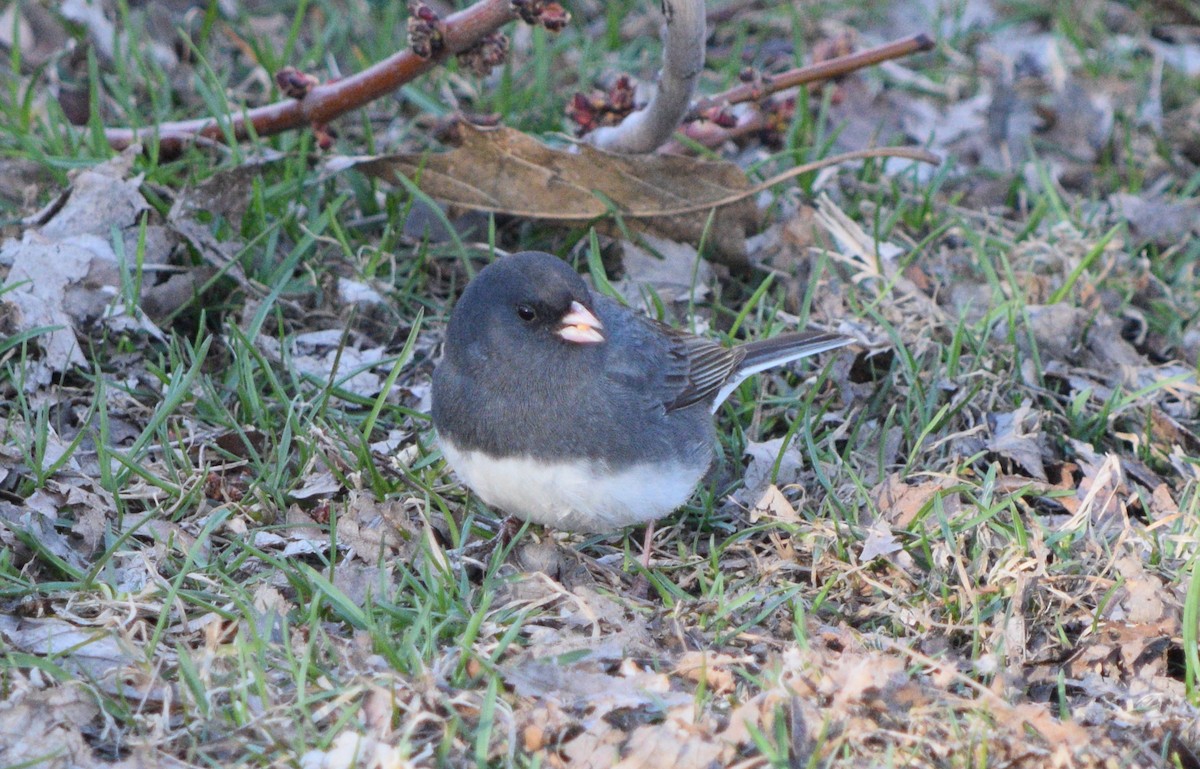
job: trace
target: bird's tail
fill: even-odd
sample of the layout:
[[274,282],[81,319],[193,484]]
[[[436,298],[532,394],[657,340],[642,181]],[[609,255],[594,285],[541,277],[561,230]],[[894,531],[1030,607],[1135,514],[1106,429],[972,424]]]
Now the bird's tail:
[[781,334],[770,338],[749,342],[738,346],[737,350],[744,353],[742,359],[727,381],[721,388],[713,405],[714,411],[737,386],[748,377],[764,370],[806,357],[842,347],[856,341],[853,337],[840,334],[814,331]]

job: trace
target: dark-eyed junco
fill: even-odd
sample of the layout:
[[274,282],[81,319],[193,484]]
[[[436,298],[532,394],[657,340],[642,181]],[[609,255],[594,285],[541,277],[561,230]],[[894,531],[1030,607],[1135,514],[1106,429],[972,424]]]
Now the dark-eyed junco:
[[445,460],[483,501],[516,517],[566,531],[603,532],[655,521],[686,501],[714,458],[713,412],[743,379],[764,369],[846,345],[854,339],[834,333],[791,333],[727,348],[711,340],[680,331],[640,315],[609,298],[593,292],[570,266],[548,253],[524,252],[501,258],[482,270],[468,286],[450,316],[443,358],[433,377],[432,412]]

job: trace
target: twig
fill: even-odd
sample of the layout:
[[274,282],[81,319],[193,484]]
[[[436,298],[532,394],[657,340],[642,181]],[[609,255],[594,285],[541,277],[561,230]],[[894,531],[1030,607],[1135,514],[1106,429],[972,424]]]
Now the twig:
[[650,153],[669,140],[687,112],[698,79],[704,67],[706,31],[705,10],[703,0],[662,0],[662,11],[665,16],[663,65],[654,94],[645,108],[629,115],[619,125],[600,127],[586,136],[585,140],[604,150],[631,154]]
[[265,136],[303,127],[324,125],[341,115],[365,105],[389,93],[434,67],[446,58],[469,49],[498,28],[518,17],[510,0],[481,0],[475,4],[443,20],[442,46],[426,59],[407,49],[342,80],[315,85],[300,99],[291,99],[255,108],[224,118],[204,118],[158,124],[139,129],[109,128],[105,130],[106,139],[114,149],[121,150],[138,141],[147,142],[158,136],[160,152],[176,155],[183,147],[199,138],[225,142],[227,134],[225,123],[234,140],[244,140],[252,134]]
[[[927,34],[919,33],[915,35],[851,54],[791,70],[755,83],[744,84],[699,101],[689,111],[680,132],[690,140],[705,147],[713,148],[728,140],[767,129],[771,121],[761,110],[741,117],[734,126],[724,126],[698,118],[732,104],[756,100],[796,86],[811,85],[889,60],[931,49],[934,44]],[[687,147],[676,139],[664,144],[659,151],[665,154],[674,154],[687,151]]]
[[654,216],[675,216],[706,211],[730,205],[746,198],[757,195],[789,179],[823,168],[855,160],[875,158],[899,157],[938,166],[941,162],[941,158],[934,154],[917,148],[903,147],[883,147],[852,151],[831,156],[793,167],[748,188],[718,199],[681,207],[654,212]]
[[767,78],[761,83],[747,83],[698,101],[688,113],[685,119],[696,119],[712,108],[750,101],[793,87],[830,79],[890,60],[929,50],[934,47],[934,42],[925,32],[861,51],[798,68]]
[[[297,76],[295,97],[232,115],[170,122],[139,128],[106,128],[105,135],[113,149],[122,150],[137,142],[157,141],[163,155],[176,155],[188,144],[205,141],[220,142],[272,135],[308,126],[322,131],[330,121],[387,94],[436,66],[450,56],[460,54],[483,42],[498,29],[522,15],[528,20],[545,5],[537,0],[483,0],[437,23],[437,46],[420,54],[409,48],[344,79],[323,83],[293,70],[289,75]],[[661,0],[665,18],[663,66],[654,96],[645,108],[628,116],[620,125],[595,129],[586,139],[600,148],[623,153],[647,153],[663,146],[686,116],[693,118],[714,107],[755,99],[784,89],[829,78],[932,47],[932,39],[922,34],[778,75],[761,84],[746,84],[688,106],[703,65],[706,29],[703,0]],[[710,147],[736,134],[758,130],[752,121],[714,135],[712,129],[684,127],[697,133],[695,139]]]

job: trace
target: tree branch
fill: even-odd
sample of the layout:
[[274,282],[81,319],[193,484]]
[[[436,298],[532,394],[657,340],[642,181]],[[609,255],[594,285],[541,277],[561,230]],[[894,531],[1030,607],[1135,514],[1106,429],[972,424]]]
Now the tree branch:
[[764,77],[763,83],[746,83],[698,101],[687,114],[685,119],[698,119],[707,109],[755,100],[789,88],[831,79],[890,60],[933,49],[934,42],[925,32],[914,35],[864,50],[801,67],[770,77]]
[[[346,78],[324,84],[294,70],[278,74],[295,97],[230,115],[164,123],[139,128],[106,128],[105,133],[110,146],[117,150],[158,137],[160,152],[173,156],[193,142],[243,141],[252,135],[268,136],[299,128],[321,129],[335,118],[378,99],[440,64],[450,56],[467,52],[517,17],[558,30],[568,17],[558,4],[541,0],[481,0],[473,5],[442,20],[426,14],[416,14],[426,33],[418,52],[411,47]],[[646,107],[629,115],[620,125],[597,128],[584,139],[602,149],[629,154],[648,153],[667,145],[672,151],[680,148],[670,139],[685,119],[693,119],[730,104],[757,99],[790,87],[839,76],[863,67],[933,47],[929,37],[922,34],[784,73],[757,83],[745,84],[692,104],[691,99],[705,60],[706,24],[703,0],[661,0],[665,23],[663,65],[655,91]],[[685,126],[684,132],[709,147],[733,136],[759,129],[754,117],[729,129],[702,123]]]
[[518,18],[510,0],[481,0],[475,4],[446,18],[442,23],[441,46],[427,58],[422,58],[408,48],[345,79],[313,86],[302,98],[276,102],[219,119],[211,117],[152,125],[139,129],[109,128],[104,131],[109,143],[115,150],[121,150],[136,142],[145,142],[158,135],[160,151],[175,155],[186,145],[200,139],[224,142],[227,134],[222,124],[226,122],[234,140],[244,140],[252,134],[264,136],[304,127],[324,125],[337,117],[383,96],[431,69],[448,57],[463,52],[503,25]]
[[[767,129],[771,121],[763,109],[743,116],[733,126],[700,119],[733,104],[759,100],[784,90],[803,85],[813,86],[824,81],[893,59],[932,49],[935,43],[927,34],[919,33],[914,35],[871,48],[791,70],[756,82],[739,85],[724,92],[699,100],[689,111],[683,120],[694,121],[681,125],[680,132],[690,140],[706,147],[713,148],[726,141]],[[667,154],[686,152],[688,148],[676,138],[662,145],[661,151]]]

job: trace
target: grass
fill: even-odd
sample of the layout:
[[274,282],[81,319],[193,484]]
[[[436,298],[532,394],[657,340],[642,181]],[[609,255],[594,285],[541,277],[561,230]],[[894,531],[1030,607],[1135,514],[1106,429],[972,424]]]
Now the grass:
[[[155,317],[162,340],[120,327],[80,326],[87,365],[39,382],[36,331],[0,339],[0,656],[0,758],[51,767],[65,760],[7,748],[85,746],[89,756],[206,766],[383,766],[560,766],[587,755],[745,766],[1190,766],[1198,749],[1196,621],[1200,611],[1195,366],[1184,337],[1196,319],[1195,232],[1169,244],[1145,244],[1099,205],[1116,192],[1141,193],[1150,178],[1180,200],[1196,190],[1195,170],[1161,171],[1173,148],[1147,141],[1119,100],[1120,133],[1094,161],[1090,186],[1063,186],[1059,156],[1039,145],[1027,169],[981,205],[987,169],[949,163],[922,181],[871,162],[776,193],[766,224],[785,224],[820,191],[868,233],[868,262],[852,262],[820,235],[767,257],[764,271],[714,278],[711,299],[659,311],[733,342],[807,321],[857,331],[870,348],[749,381],[718,414],[723,458],[689,504],[660,524],[647,601],[631,597],[637,536],[558,537],[531,531],[488,556],[471,547],[496,532],[497,517],[456,482],[435,450],[423,402],[449,306],[492,249],[546,248],[605,281],[609,257],[596,234],[497,218],[475,236],[433,240],[415,226],[430,201],[353,173],[325,177],[311,135],[300,132],[165,160],[151,143],[134,164],[152,213],[130,231],[102,233],[122,258],[116,292],[132,308],[157,289],[148,258],[157,226],[183,214],[211,239],[183,249],[197,278],[194,294]],[[313,2],[224,19],[212,5],[179,42],[190,78],[172,77],[147,49],[144,12],[120,5],[116,54],[25,60],[30,49],[13,47],[0,106],[0,159],[31,159],[46,173],[29,202],[0,194],[3,235],[69,184],[68,173],[110,157],[96,128],[215,114],[267,99],[262,76],[279,66],[356,69],[393,51],[402,13],[393,5]],[[650,75],[658,45],[627,32],[647,11],[622,1],[556,35],[519,37],[509,64],[485,85],[447,66],[339,123],[338,153],[428,147],[431,122],[457,106],[533,133],[560,133],[565,99],[619,71]],[[1112,59],[1101,22],[1017,5],[992,27],[945,39],[941,51],[910,63],[934,82],[975,83],[976,42],[1031,19],[1082,56],[1081,82],[1150,75],[1135,55]],[[797,61],[820,37],[811,20],[784,10],[748,11],[714,34],[706,88],[736,83],[745,55],[761,67]],[[840,149],[853,81],[808,102],[773,148],[754,147],[746,159],[761,176]],[[787,436],[795,449],[774,455],[769,469],[789,508],[759,515],[745,487],[747,448]],[[93,105],[91,125],[73,130],[47,85],[52,73]],[[17,715],[54,704],[81,717],[52,734],[44,717],[14,732]],[[357,305],[338,298],[340,277],[383,291],[385,303]],[[1164,105],[1187,105],[1191,82],[1165,76]],[[371,348],[382,355],[336,375],[311,360],[352,360]],[[829,18],[869,26],[865,8],[833,6]],[[69,647],[38,639],[47,628],[75,639]],[[336,332],[310,353],[305,332]],[[884,242],[901,247],[895,261],[876,256]],[[357,388],[361,372],[378,377],[375,390]]]

